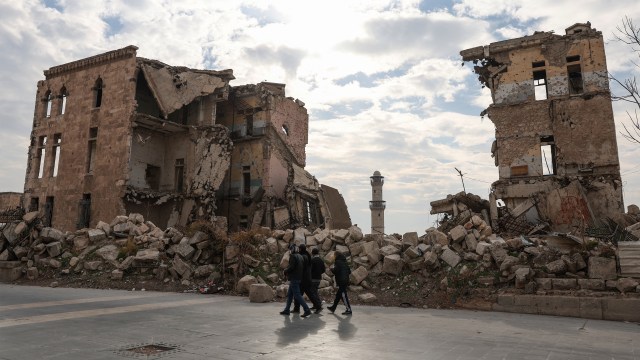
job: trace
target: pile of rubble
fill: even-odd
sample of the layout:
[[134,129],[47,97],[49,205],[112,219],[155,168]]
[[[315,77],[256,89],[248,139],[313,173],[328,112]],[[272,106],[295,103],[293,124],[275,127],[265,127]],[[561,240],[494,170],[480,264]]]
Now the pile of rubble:
[[[616,263],[617,248],[613,243],[592,238],[558,234],[519,236],[504,238],[494,234],[480,214],[469,213],[468,220],[446,232],[431,228],[421,237],[414,231],[400,235],[364,235],[358,226],[335,230],[316,229],[274,230],[264,228],[228,235],[226,221],[222,216],[213,223],[195,223],[185,229],[170,228],[162,230],[138,214],[117,217],[109,224],[100,221],[96,228],[65,232],[41,225],[36,212],[24,214],[21,221],[4,224],[0,238],[0,281],[13,281],[24,275],[28,281],[42,278],[60,280],[74,276],[101,276],[111,288],[131,277],[142,276],[159,284],[159,289],[170,283],[209,293],[225,289],[250,296],[251,301],[263,302],[286,296],[287,285],[281,271],[288,265],[290,243],[305,244],[309,250],[317,247],[326,263],[332,264],[337,253],[343,253],[352,264],[351,289],[356,295],[356,302],[381,303],[379,297],[400,293],[391,288],[394,280],[403,279],[401,284],[416,280],[412,289],[428,288],[429,292],[454,296],[495,295],[498,290],[541,294],[572,293],[578,295],[597,291],[623,293],[640,292],[638,281],[628,277],[618,278]],[[320,283],[320,293],[327,298],[334,293],[335,283],[329,266]],[[632,231],[640,230],[640,223],[627,228]]]

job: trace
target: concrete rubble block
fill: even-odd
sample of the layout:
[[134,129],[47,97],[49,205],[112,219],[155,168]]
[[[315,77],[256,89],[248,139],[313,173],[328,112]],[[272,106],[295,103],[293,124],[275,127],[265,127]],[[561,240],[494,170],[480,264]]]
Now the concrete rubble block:
[[433,251],[431,251],[424,254],[424,262],[427,267],[433,269],[433,268],[437,268],[439,266],[439,262],[437,253]]
[[289,253],[288,251],[284,253],[282,257],[279,265],[280,269],[286,269],[289,265],[290,251]]
[[345,229],[338,229],[336,230],[331,230],[332,236],[334,240],[335,241],[339,243],[344,243],[345,240],[349,234],[349,230]]
[[374,266],[379,263],[381,258],[383,257],[377,247],[376,247],[372,249],[367,253],[367,259],[370,266]]
[[399,249],[403,248],[402,247],[402,241],[398,240],[395,236],[387,236],[389,235],[382,237],[382,241],[379,245],[382,247],[390,245],[392,245]]
[[617,280],[605,280],[605,290],[617,290]]
[[280,279],[278,274],[276,273],[271,273],[265,278],[271,283],[277,283],[279,280]]
[[[211,244],[209,240],[205,240],[205,241],[200,242],[196,244],[195,243],[196,249],[200,250],[204,250],[210,247]],[[194,256],[195,258],[195,255]]]
[[384,257],[383,262],[382,272],[393,275],[398,275],[401,273],[404,263],[401,258],[399,254],[393,254]]
[[375,241],[365,241],[367,242],[363,242],[363,247],[361,253],[363,255],[368,255],[371,251],[378,250],[379,250],[379,246],[377,242]]
[[636,288],[639,284],[638,281],[632,278],[621,278],[617,280],[616,288],[622,293],[633,292],[635,292]]
[[576,265],[576,264],[569,255],[562,255],[561,258],[565,263],[567,270],[567,272],[574,274],[577,272]]
[[127,221],[128,222],[119,223],[112,226],[112,231],[115,233],[120,233],[129,234],[129,233],[132,228],[132,223]]
[[354,225],[348,229],[349,235],[349,236],[354,242],[358,242],[362,240],[364,236],[362,231],[358,226]]
[[358,242],[354,243],[349,246],[349,250],[352,256],[357,256],[364,252],[363,251],[365,243],[363,242]]
[[466,236],[467,235],[467,231],[462,225],[458,225],[449,231],[449,235],[451,238],[452,242],[459,242],[463,240]]
[[197,244],[205,241],[208,240],[209,236],[205,233],[201,231],[196,231],[189,239],[188,245],[195,245]]
[[288,230],[285,230],[285,233],[281,239],[288,243],[292,242],[292,241],[294,238],[294,230],[290,229],[286,229]]
[[377,299],[377,298],[374,294],[370,293],[363,293],[358,295],[358,299],[364,303],[372,303],[376,301]]
[[418,245],[419,240],[417,232],[408,232],[404,234],[402,239],[403,247],[407,247],[411,246],[414,247]]
[[428,240],[431,245],[440,244],[441,246],[445,246],[449,245],[449,239],[447,235],[437,230],[435,230],[428,233]]
[[234,245],[227,245],[225,248],[225,258],[226,260],[230,260],[236,258],[238,255],[240,250],[238,246]]
[[355,285],[359,285],[368,275],[368,271],[365,267],[361,266],[351,272],[350,277],[350,283]]
[[577,279],[578,284],[579,288],[584,290],[603,291],[605,290],[605,281],[602,279]]
[[15,233],[15,229],[17,225],[17,224],[13,223],[9,223],[2,229],[2,233],[4,237],[9,243],[11,245],[15,244],[18,239],[18,237]]
[[567,271],[567,267],[565,262],[561,259],[559,259],[546,264],[545,267],[547,271],[547,272],[555,274],[563,274]]
[[421,256],[421,254],[417,247],[411,246],[406,249],[403,254],[408,258],[411,259],[415,259]]
[[[118,269],[125,271],[129,269],[133,263],[135,258],[135,256],[131,255],[129,256],[128,256],[118,265]],[[73,265],[69,264],[72,266],[75,266]]]
[[501,244],[493,244],[489,247],[489,251],[494,261],[499,265],[503,262],[508,255],[507,251],[503,248]]
[[575,253],[571,255],[571,259],[572,261],[575,265],[576,270],[579,271],[583,270],[587,268],[587,265],[584,259],[580,253]]
[[36,267],[30,267],[28,268],[26,273],[27,279],[31,280],[35,280],[37,279],[39,275],[38,268]]
[[333,244],[333,242],[330,238],[326,238],[326,239],[322,244],[321,249],[326,252],[327,251],[328,251],[332,248]]
[[307,235],[311,235],[311,233],[305,228],[298,228],[294,230],[294,237],[293,241],[298,245],[305,243],[306,237]]
[[62,250],[62,243],[59,241],[55,241],[57,242],[53,242],[46,245],[47,253],[52,257],[56,257],[60,255]]
[[400,253],[400,249],[395,246],[391,245],[388,245],[381,248],[380,249],[380,253],[384,256],[386,257],[387,256]]
[[538,288],[542,290],[551,290],[552,288],[552,278],[537,278],[535,280],[538,285]]
[[465,261],[473,261],[475,262],[480,261],[481,257],[477,253],[473,252],[465,252],[463,257]]
[[22,270],[21,265],[23,264],[19,261],[0,261],[0,282],[10,282],[14,281],[18,279],[22,276]]
[[123,215],[119,215],[114,218],[110,224],[110,225],[112,229],[115,225],[127,222],[129,218],[128,217],[128,216]]
[[19,238],[27,231],[28,227],[26,222],[24,221],[22,221],[17,224],[14,229],[14,233],[17,238]]
[[34,220],[38,218],[39,212],[37,211],[31,211],[33,212],[28,212],[23,215],[22,220],[28,224],[32,224]]
[[248,254],[244,254],[243,257],[243,262],[248,266],[254,268],[258,267],[260,265],[260,261],[254,258]]
[[262,303],[269,302],[273,301],[275,293],[271,287],[265,284],[251,284],[249,287],[249,301],[253,303]]
[[519,250],[523,248],[524,247],[524,243],[523,243],[521,238],[517,237],[518,238],[512,238],[508,239],[505,241],[508,248],[514,250]]
[[278,245],[278,252],[283,252],[288,250],[288,248],[289,244],[283,240],[279,240],[277,241]]
[[289,286],[290,285],[284,284],[283,284],[276,287],[276,296],[279,298],[286,298]]
[[191,266],[186,262],[179,257],[175,257],[173,260],[173,264],[172,269],[183,278],[189,278],[192,273]]
[[97,250],[96,251],[96,255],[100,256],[103,260],[108,261],[113,261],[117,258],[119,251],[118,247],[115,245],[111,244],[102,247]]
[[137,225],[137,224],[141,224],[144,223],[144,216],[138,213],[130,213],[128,217],[128,220],[133,223]]
[[245,276],[241,278],[238,282],[236,286],[236,291],[239,293],[244,294],[248,294],[250,289],[251,284],[258,284],[257,278],[251,275],[245,275]]
[[196,251],[195,248],[188,244],[188,242],[183,243],[179,244],[176,250],[176,254],[180,255],[183,259],[188,260],[190,260]]
[[48,227],[46,227],[41,230],[40,235],[40,236],[46,244],[47,243],[58,241],[60,241],[58,242],[64,241],[65,238],[64,233],[54,228]]
[[266,250],[268,254],[274,254],[278,253],[278,249],[279,249],[277,240],[273,237],[270,237],[265,240],[266,246]]
[[427,253],[425,252],[431,251],[432,246],[427,244],[421,243],[419,244],[418,244],[417,248],[420,252],[422,254]]
[[14,255],[15,255],[17,259],[22,259],[22,258],[27,256],[29,250],[27,248],[19,246],[17,246],[13,248]]
[[140,263],[158,262],[160,254],[158,250],[159,249],[142,249],[144,250],[139,250],[136,254],[134,258],[134,262],[139,264]]
[[317,244],[318,244],[314,235],[310,235],[306,237],[306,245],[308,248],[317,246]]
[[325,229],[314,235],[315,239],[317,244],[323,244],[327,239],[330,235],[330,231]]
[[440,259],[445,262],[454,269],[460,262],[461,260],[461,257],[449,248],[446,248],[442,253],[440,256]]
[[474,234],[472,233],[470,233],[466,235],[464,241],[466,245],[466,248],[472,251],[475,251],[477,247],[478,243],[478,242]]
[[510,271],[513,266],[519,263],[519,258],[512,256],[507,256],[502,262],[500,265],[500,270],[501,272],[506,271]]
[[118,269],[114,269],[111,273],[111,279],[114,280],[122,280],[124,275],[123,271],[122,271]]
[[579,287],[576,279],[554,278],[552,278],[551,281],[553,290],[577,290]]
[[332,264],[335,262],[336,258],[336,252],[334,251],[330,251],[325,255],[324,259],[326,263]]
[[347,246],[343,245],[336,245],[335,251],[342,254],[346,256],[349,256],[349,249]]
[[96,226],[96,229],[103,231],[108,237],[111,233],[111,226],[105,222],[101,221],[100,220]]
[[273,231],[271,236],[278,240],[280,240],[284,237],[285,233],[285,231],[283,230],[277,229]]
[[616,265],[616,260],[611,258],[606,258],[602,257],[590,256],[588,262],[588,277],[593,279],[594,278],[608,280],[614,280],[617,278]]
[[414,259],[407,263],[407,267],[412,271],[418,271],[426,268],[425,258],[419,257],[421,258]]
[[194,277],[199,278],[205,278],[212,274],[214,272],[215,268],[212,264],[205,264],[207,265],[202,265],[197,267],[194,271],[193,273]]
[[474,227],[486,227],[486,223],[485,222],[481,217],[477,215],[473,215],[471,218],[471,221]]
[[85,261],[84,264],[84,269],[91,271],[95,271],[102,270],[102,268],[103,262],[100,260],[97,260],[93,261]]
[[63,264],[59,261],[55,259],[48,259],[48,266],[55,269],[59,269],[62,265]]
[[485,251],[489,251],[488,250],[491,246],[491,244],[484,242],[479,242],[477,245],[475,250],[478,255],[484,255]]

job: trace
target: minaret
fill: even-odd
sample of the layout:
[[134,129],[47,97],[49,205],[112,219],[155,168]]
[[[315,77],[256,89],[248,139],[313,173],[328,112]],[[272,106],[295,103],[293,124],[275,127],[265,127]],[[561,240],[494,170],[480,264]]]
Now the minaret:
[[371,177],[372,199],[370,202],[371,218],[371,234],[384,234],[384,211],[386,207],[386,201],[383,201],[382,192],[382,187],[384,183],[384,178],[379,171],[375,171]]

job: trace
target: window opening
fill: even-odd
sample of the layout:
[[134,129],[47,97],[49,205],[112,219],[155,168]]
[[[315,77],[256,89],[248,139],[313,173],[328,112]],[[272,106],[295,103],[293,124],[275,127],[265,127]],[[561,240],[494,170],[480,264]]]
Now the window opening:
[[545,61],[536,61],[538,62],[533,62],[532,64],[532,68],[543,67],[545,66]]
[[249,136],[253,136],[253,115],[249,115],[245,117],[246,121],[246,135]]
[[570,56],[566,57],[566,61],[567,63],[579,61],[580,59],[580,55],[573,55],[575,56]]
[[53,164],[52,169],[52,176],[55,177],[57,176],[58,172],[60,156],[61,136],[60,132],[59,134],[54,134],[54,141],[52,151]]
[[95,83],[95,85],[93,89],[94,91],[94,108],[98,108],[101,106],[103,93],[103,89],[104,87],[103,82],[101,78],[98,78]]
[[580,64],[568,65],[567,67],[569,91],[570,94],[579,94],[583,93],[583,81]]
[[540,139],[541,157],[543,172],[543,176],[550,175],[556,175],[557,171],[556,160],[556,150],[553,136],[541,136]]
[[67,100],[68,95],[67,91],[65,87],[61,88],[60,101],[59,113],[60,115],[64,115],[66,110]]
[[97,137],[98,129],[99,128],[95,127],[90,129],[89,133],[88,148],[87,173],[92,174],[94,170],[95,166],[95,161],[97,149]]
[[79,203],[79,210],[78,216],[77,229],[88,228],[90,224],[91,210],[91,193],[85,193]]
[[250,166],[243,166],[243,193],[246,197],[251,195],[251,181]]
[[543,71],[537,71],[533,72],[533,76],[534,80],[533,80],[535,91],[535,100],[547,100],[547,90],[546,75],[546,71],[542,70]]
[[153,190],[159,190],[160,183],[160,179],[161,171],[160,167],[149,164],[148,163],[145,172],[145,179],[148,186]]
[[289,130],[287,125],[283,125],[282,128],[283,133],[288,136],[289,134]]
[[30,199],[29,212],[38,211],[39,209],[39,198],[37,197],[33,197]]
[[54,197],[52,196],[47,196],[45,201],[42,221],[43,225],[47,227],[51,227],[52,225],[53,215],[54,201]]
[[176,159],[175,162],[175,177],[174,181],[175,185],[175,191],[178,192],[183,192],[184,180],[184,159]]
[[240,229],[247,229],[248,227],[248,216],[246,215],[240,215],[240,219],[239,224]]
[[44,175],[44,169],[46,153],[46,149],[45,149],[47,141],[47,136],[40,136],[39,138],[37,152],[37,162],[38,174],[38,178],[42,178]]
[[53,102],[53,96],[50,90],[46,92],[46,111],[45,115],[47,118],[51,117],[51,114]]

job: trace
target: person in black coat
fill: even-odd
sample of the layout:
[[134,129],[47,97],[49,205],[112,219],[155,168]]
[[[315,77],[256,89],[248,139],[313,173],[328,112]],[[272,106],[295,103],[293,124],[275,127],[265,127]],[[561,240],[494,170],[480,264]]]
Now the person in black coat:
[[[311,256],[306,249],[306,244],[299,244],[299,254],[303,257],[304,261],[302,279],[300,285],[300,290],[302,295],[306,294],[309,299],[313,305],[312,310],[316,310],[317,314],[322,308],[321,301],[318,296],[314,296],[312,292],[311,260]],[[300,311],[299,307],[299,303],[295,300],[293,312],[295,313]]]
[[290,283],[287,295],[287,299],[285,309],[279,314],[285,315],[289,315],[290,313],[289,309],[293,300],[295,299],[297,303],[303,307],[305,313],[300,317],[307,317],[312,313],[303,298],[300,291],[300,284],[303,277],[304,269],[304,257],[299,254],[296,246],[291,244],[290,249],[289,265],[284,272]]
[[326,269],[324,261],[320,258],[318,249],[317,247],[312,250],[311,267],[311,279],[312,283],[311,285],[310,292],[311,298],[315,305],[315,310],[316,314],[321,312],[323,308],[322,305],[322,300],[319,295],[318,290],[320,282],[322,279],[322,275]]
[[338,286],[338,290],[332,306],[327,308],[333,313],[336,310],[338,303],[342,300],[347,310],[341,314],[344,315],[351,315],[352,313],[351,307],[349,301],[347,292],[347,288],[349,284],[349,276],[351,272],[345,256],[339,252],[336,256],[335,263],[333,267],[333,272],[335,276],[336,283]]

